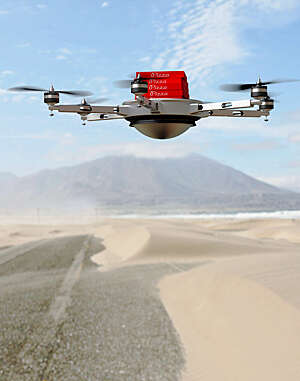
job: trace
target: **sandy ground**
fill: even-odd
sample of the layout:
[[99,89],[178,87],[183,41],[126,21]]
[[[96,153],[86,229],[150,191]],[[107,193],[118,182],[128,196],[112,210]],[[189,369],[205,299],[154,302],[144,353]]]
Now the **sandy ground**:
[[182,381],[205,380],[248,381],[257,380],[300,380],[300,220],[181,220],[172,219],[158,220],[124,220],[101,219],[97,223],[80,225],[70,224],[32,225],[0,224],[0,248],[44,239],[68,235],[91,234],[101,239],[106,249],[93,257],[102,271],[140,264],[165,263],[178,270],[185,264],[198,262],[202,265],[185,272],[166,276],[159,283],[161,299],[182,341],[186,356],[186,363]]

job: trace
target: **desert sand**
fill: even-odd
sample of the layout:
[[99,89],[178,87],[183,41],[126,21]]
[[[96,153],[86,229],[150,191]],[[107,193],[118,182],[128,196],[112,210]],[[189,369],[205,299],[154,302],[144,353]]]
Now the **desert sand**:
[[[105,250],[94,256],[93,260],[100,265],[100,271],[136,264],[164,262],[179,271],[174,275],[167,276],[158,283],[161,298],[182,342],[186,357],[186,365],[182,375],[182,381],[206,380],[211,381],[300,380],[300,219],[237,220],[129,219],[115,219],[101,218],[97,223],[73,224],[29,225],[6,224],[0,220],[0,246],[4,247],[57,236],[85,234],[93,234],[103,240]],[[181,272],[182,265],[188,263],[196,264],[192,270]]]

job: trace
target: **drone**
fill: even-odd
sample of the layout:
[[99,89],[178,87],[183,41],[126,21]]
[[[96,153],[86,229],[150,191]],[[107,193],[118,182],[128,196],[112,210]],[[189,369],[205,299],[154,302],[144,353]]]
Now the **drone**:
[[[56,91],[52,85],[49,90],[36,87],[26,86],[12,87],[9,91],[40,91],[44,93],[44,102],[48,107],[51,117],[55,111],[66,113],[74,113],[79,115],[84,125],[91,121],[102,121],[120,119],[124,119],[129,122],[130,127],[133,127],[141,133],[155,139],[170,139],[182,134],[192,127],[196,126],[196,122],[203,118],[216,117],[250,118],[263,117],[268,121],[268,117],[274,108],[274,101],[268,93],[267,85],[276,83],[298,81],[289,79],[282,79],[263,82],[259,77],[256,83],[227,84],[220,87],[225,91],[241,91],[250,90],[251,98],[244,100],[217,102],[206,102],[189,98],[188,84],[186,75],[184,71],[153,71],[149,72],[137,72],[134,79],[117,81],[116,85],[121,88],[129,87],[135,99],[126,101],[117,106],[93,105],[107,99],[102,98],[93,100],[88,98],[93,93],[86,91]],[[80,104],[60,104],[60,94],[64,94],[84,97]]]

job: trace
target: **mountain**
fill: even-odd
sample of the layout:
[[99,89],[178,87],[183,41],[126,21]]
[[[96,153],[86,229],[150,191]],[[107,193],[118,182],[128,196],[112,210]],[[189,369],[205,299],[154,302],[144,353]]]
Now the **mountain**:
[[2,188],[4,186],[13,185],[18,179],[18,177],[10,173],[6,172],[0,172],[0,188]]
[[74,208],[78,209],[96,207],[109,211],[128,213],[134,213],[138,211],[173,213],[178,212],[213,212],[263,210],[277,210],[300,209],[300,194],[278,188],[257,180],[237,170],[200,155],[191,155],[184,158],[154,159],[137,158],[132,156],[106,157],[71,167],[67,167],[51,170],[45,170],[32,175],[17,178],[12,175],[0,174],[0,207],[13,209],[44,208]]

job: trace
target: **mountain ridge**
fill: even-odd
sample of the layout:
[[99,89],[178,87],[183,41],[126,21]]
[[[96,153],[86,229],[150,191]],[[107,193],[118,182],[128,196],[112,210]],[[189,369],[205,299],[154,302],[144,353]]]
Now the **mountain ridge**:
[[188,212],[196,209],[202,211],[232,211],[300,209],[300,194],[279,188],[256,179],[240,171],[201,155],[194,154],[181,158],[156,159],[140,158],[131,155],[125,156],[109,156],[73,166],[62,167],[55,169],[46,169],[33,174],[20,177],[12,175],[0,173],[0,207],[15,208],[53,207],[60,208],[98,207],[109,210],[113,209],[125,212],[143,209],[158,210],[162,209],[171,213],[179,210]]

